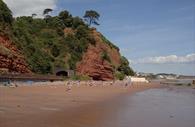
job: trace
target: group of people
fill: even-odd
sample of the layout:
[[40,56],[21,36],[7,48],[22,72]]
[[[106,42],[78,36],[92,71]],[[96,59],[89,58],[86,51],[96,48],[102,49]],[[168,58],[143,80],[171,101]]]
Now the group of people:
[[66,91],[70,91],[73,85],[75,85],[79,87],[81,82],[79,79],[78,81],[74,82],[76,81],[67,81],[65,84],[67,87]]
[[[76,86],[78,87],[82,85],[83,85],[91,87],[96,86],[103,86],[114,85],[118,85],[127,87],[132,84],[131,83],[131,81],[130,80],[116,81],[117,80],[109,81],[93,81],[95,80],[84,81],[76,80],[78,81],[68,80],[70,81],[66,81],[64,85],[67,86],[66,89],[66,91],[70,91],[72,88],[72,86]],[[5,85],[5,86],[14,87],[18,87],[18,86],[14,81],[8,80]]]
[[106,86],[107,85],[114,85],[119,84],[119,85],[127,87],[131,85],[131,81],[130,80],[118,81],[118,82],[114,80],[112,81],[92,81],[94,80],[86,81],[82,81],[82,83],[81,82],[80,80],[76,81],[72,81],[70,80],[66,82],[65,81],[65,86],[67,86],[66,91],[70,91],[72,88],[72,86],[78,86],[78,88],[81,84],[83,84],[90,87],[98,85]]
[[18,87],[18,84],[17,86],[16,82],[13,81],[9,79],[7,81],[3,83],[4,86],[13,87]]

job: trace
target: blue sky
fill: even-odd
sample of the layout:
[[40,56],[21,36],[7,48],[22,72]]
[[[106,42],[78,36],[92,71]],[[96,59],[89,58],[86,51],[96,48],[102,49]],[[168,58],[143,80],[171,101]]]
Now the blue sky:
[[[38,4],[45,7],[44,2],[47,1],[47,5],[54,9],[54,14],[56,14],[62,10],[67,10],[71,12],[73,16],[83,16],[85,11],[91,9],[95,10],[100,13],[101,17],[99,22],[101,25],[97,27],[98,31],[102,32],[106,37],[120,48],[120,52],[130,61],[131,65],[135,71],[144,72],[151,72],[158,73],[162,72],[169,73],[173,73],[191,75],[195,75],[195,0],[34,0],[35,2],[42,1],[42,4]],[[10,2],[15,0],[4,0],[12,9],[14,14],[17,16],[21,15],[21,12],[15,4]],[[27,4],[31,1],[29,0],[17,0]]]

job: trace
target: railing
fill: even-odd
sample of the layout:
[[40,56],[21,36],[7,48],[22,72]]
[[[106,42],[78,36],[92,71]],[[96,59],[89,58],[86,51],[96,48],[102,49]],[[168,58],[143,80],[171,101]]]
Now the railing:
[[0,74],[0,81],[11,80],[45,80],[54,81],[63,80],[63,78],[59,76],[51,75],[45,75],[31,74]]

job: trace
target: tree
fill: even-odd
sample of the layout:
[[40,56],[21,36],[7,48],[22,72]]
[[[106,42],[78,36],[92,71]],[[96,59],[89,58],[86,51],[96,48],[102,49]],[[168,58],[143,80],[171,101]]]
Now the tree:
[[48,21],[51,17],[49,14],[49,12],[52,12],[53,10],[49,8],[47,8],[43,11],[43,15],[45,16],[45,20],[47,24],[48,22]]
[[13,20],[12,13],[11,11],[7,6],[2,0],[0,0],[0,24],[1,22],[11,24]]
[[77,30],[75,36],[79,39],[83,38],[87,38],[89,34],[89,32],[87,28],[88,27],[82,26],[84,25],[79,25],[77,28]]
[[46,14],[45,19],[53,18],[49,15],[47,15]]
[[67,19],[68,18],[72,17],[72,15],[66,10],[62,11],[59,13],[59,18],[63,20]]
[[83,17],[86,22],[88,22],[88,25],[91,26],[92,24],[97,25],[98,25],[100,24],[96,21],[99,20],[100,15],[99,14],[99,13],[93,10],[89,10],[87,11],[86,11],[84,16]]
[[32,18],[36,17],[38,15],[34,13],[32,14]]
[[64,26],[68,27],[72,27],[73,20],[72,22],[73,18],[72,20],[72,15],[66,10],[62,11],[59,13],[59,19],[63,22]]
[[85,24],[81,18],[79,17],[74,17],[72,23],[73,21],[72,26],[74,29],[75,29],[80,26],[83,25],[81,26],[85,26]]
[[44,8],[43,15],[48,15],[50,11],[51,13],[53,11],[53,9],[47,8],[45,10]]

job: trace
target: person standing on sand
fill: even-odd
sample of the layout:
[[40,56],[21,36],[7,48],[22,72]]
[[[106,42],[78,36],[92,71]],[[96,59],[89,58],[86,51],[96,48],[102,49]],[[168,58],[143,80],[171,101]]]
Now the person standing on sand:
[[72,90],[71,89],[72,86],[69,80],[67,83],[67,86],[66,91]]
[[80,86],[80,82],[81,82],[79,79],[77,83],[78,87]]
[[131,77],[127,77],[125,83],[125,87],[129,86],[130,84],[131,86]]
[[129,81],[129,85],[131,85],[131,79],[130,77],[128,83]]
[[113,81],[113,85],[115,85],[115,78]]
[[93,86],[93,82],[91,81],[89,81],[89,86]]
[[125,87],[129,86],[128,85],[127,81],[125,84]]
[[12,82],[15,87],[19,87],[18,86],[16,82],[16,81],[12,81]]

